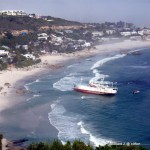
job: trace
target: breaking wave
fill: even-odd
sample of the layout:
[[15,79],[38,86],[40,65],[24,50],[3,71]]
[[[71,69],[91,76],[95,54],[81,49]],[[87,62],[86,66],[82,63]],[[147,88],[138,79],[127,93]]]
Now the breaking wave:
[[40,95],[36,94],[26,100],[27,101],[33,100],[34,98],[42,96]]
[[91,70],[93,70],[101,66],[105,63],[110,61],[113,60],[124,57],[125,56],[127,55],[124,54],[120,54],[116,55],[112,57],[105,58],[95,63],[91,68]]
[[[58,130],[58,138],[63,142],[61,143],[66,143],[68,140],[73,141],[76,139],[79,139],[85,142],[85,143],[89,143],[90,142],[95,146],[109,144],[113,143],[113,141],[112,140],[108,140],[104,138],[97,136],[95,136],[85,127],[89,125],[87,125],[82,121],[81,121],[83,117],[80,115],[78,115],[67,112],[65,108],[60,103],[60,101],[57,101],[57,102],[51,105],[51,111],[48,115],[49,120],[52,125]],[[91,129],[90,129],[91,131],[93,130]]]
[[130,66],[131,68],[140,69],[145,69],[150,68],[150,66]]
[[79,65],[77,64],[73,64],[66,67],[69,68],[74,68],[72,67]]
[[[78,83],[82,82],[81,79],[81,75],[82,77],[81,73],[70,73],[69,75],[65,76],[65,77],[60,79],[60,80],[53,84],[53,88],[57,89],[61,91],[72,91],[74,86],[74,83]],[[86,80],[86,77],[83,79]]]
[[29,88],[30,86],[31,85],[42,81],[40,79],[36,79],[35,81],[28,83],[24,85],[25,89],[27,90],[31,89]]
[[78,122],[78,124],[80,127],[81,133],[84,134],[88,135],[89,137],[89,141],[91,142],[96,146],[102,145],[103,146],[107,144],[111,144],[115,142],[113,140],[109,140],[101,137],[102,138],[100,138],[96,136],[95,136],[86,129],[85,130],[84,123],[82,121],[80,122]]
[[58,131],[58,137],[61,141],[66,142],[68,140],[72,141],[76,139],[80,139],[79,138],[83,139],[84,137],[80,131],[79,126],[77,124],[78,120],[80,117],[79,115],[75,116],[76,115],[67,115],[66,110],[58,101],[57,103],[51,105],[51,107],[52,111],[48,114],[48,117],[50,122]]
[[[92,71],[93,69],[93,73],[95,76],[88,82],[94,82],[100,80],[100,79],[110,77],[107,75],[105,75],[101,73],[98,69],[100,67],[107,62],[117,59],[127,56],[124,54],[119,54],[117,55],[116,55],[112,57],[105,58],[96,62],[91,68]],[[108,80],[107,83],[109,84]]]

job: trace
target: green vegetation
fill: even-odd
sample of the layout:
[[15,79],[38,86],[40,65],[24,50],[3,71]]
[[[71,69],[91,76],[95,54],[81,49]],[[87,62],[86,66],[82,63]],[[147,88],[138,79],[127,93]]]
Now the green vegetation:
[[141,146],[129,145],[110,145],[100,146],[95,148],[89,144],[87,145],[83,142],[79,140],[76,140],[72,143],[68,141],[64,146],[59,140],[56,140],[52,143],[47,143],[49,142],[45,143],[41,142],[40,143],[30,144],[27,149],[28,150],[149,150]]
[[6,32],[4,37],[1,39],[0,40],[0,46],[5,45],[12,49],[14,49],[16,45],[26,45],[30,43],[28,42],[33,42],[37,40],[37,34],[35,33],[31,33],[23,35],[15,36],[13,36],[11,32]]
[[27,67],[33,65],[34,65],[41,62],[41,61],[42,60],[38,59],[34,61],[35,60],[28,58],[27,60],[24,56],[20,55],[16,55],[14,58],[14,60],[13,60],[16,67],[20,68]]
[[8,64],[0,60],[0,70],[6,70],[7,68],[7,66]]
[[[1,26],[0,27],[0,31],[9,31],[9,32],[13,30],[26,30],[39,31],[37,30],[41,28],[39,27],[46,26],[53,26],[51,25],[59,26],[57,25],[61,26],[76,25],[80,25],[80,23],[76,22],[68,21],[63,19],[51,17],[52,16],[44,17],[42,18],[47,18],[47,20],[45,20],[41,18],[37,19],[35,18],[31,18],[27,16],[0,16],[0,22]],[[53,20],[51,21],[46,21],[48,20]]]
[[86,145],[84,142],[77,140],[74,141],[72,145],[69,141],[64,145],[58,140],[55,140],[52,144],[50,143],[42,143],[42,142],[40,143],[28,145],[30,146],[26,149],[29,150],[94,150],[94,148],[90,145]]

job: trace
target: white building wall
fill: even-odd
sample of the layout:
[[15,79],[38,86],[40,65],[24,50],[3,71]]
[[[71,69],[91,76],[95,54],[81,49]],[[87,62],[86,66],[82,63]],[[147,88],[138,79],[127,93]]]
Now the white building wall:
[[0,15],[5,15],[18,16],[26,16],[28,14],[21,10],[2,10],[4,11],[0,11]]
[[123,36],[130,36],[131,34],[131,32],[121,32],[119,33]]

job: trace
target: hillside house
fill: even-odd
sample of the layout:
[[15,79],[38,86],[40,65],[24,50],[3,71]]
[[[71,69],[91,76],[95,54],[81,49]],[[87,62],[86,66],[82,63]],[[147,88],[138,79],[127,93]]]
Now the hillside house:
[[145,37],[145,40],[150,41],[150,35],[149,35]]
[[0,57],[7,56],[9,55],[9,52],[4,50],[0,50]]
[[0,15],[4,15],[15,16],[27,16],[27,13],[23,12],[25,11],[19,10],[2,10],[1,12],[0,10]]
[[112,34],[116,33],[116,30],[106,30],[106,32],[108,35],[112,35]]
[[22,48],[23,49],[28,50],[29,46],[27,45],[16,45],[16,49]]
[[32,54],[24,54],[23,56],[27,58],[29,58],[35,60],[35,56]]
[[63,43],[63,41],[62,37],[58,37],[54,35],[51,35],[51,41],[54,42],[59,43],[59,44]]
[[148,28],[144,29],[143,30],[144,35],[150,35],[150,29]]
[[81,46],[86,47],[90,47],[91,45],[91,43],[90,42],[86,42]]
[[74,32],[71,30],[64,30],[64,32],[68,34],[72,34]]
[[143,37],[139,36],[134,35],[136,36],[131,36],[130,38],[131,40],[140,41],[143,39],[141,38]]
[[3,45],[1,47],[7,50],[11,50],[10,49],[8,46]]
[[93,37],[102,36],[104,35],[103,31],[99,32],[97,31],[93,31],[95,32],[92,32]]
[[38,35],[38,40],[47,40],[49,36],[48,37],[47,33],[41,33],[39,34]]
[[131,35],[137,35],[138,34],[137,31],[133,30],[132,32],[131,30]]
[[131,32],[129,31],[124,31],[119,33],[123,36],[131,36]]
[[144,31],[142,30],[138,30],[137,33],[142,36],[144,35]]

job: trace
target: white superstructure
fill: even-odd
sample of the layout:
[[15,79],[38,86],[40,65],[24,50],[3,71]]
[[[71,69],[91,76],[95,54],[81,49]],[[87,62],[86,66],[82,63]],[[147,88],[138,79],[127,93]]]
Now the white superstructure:
[[88,85],[79,84],[74,86],[74,90],[85,93],[90,94],[105,95],[115,95],[117,93],[118,89],[119,88],[113,87],[113,83],[112,82],[112,86],[108,86],[110,85],[104,83],[102,79],[102,81],[94,83],[93,82]]

